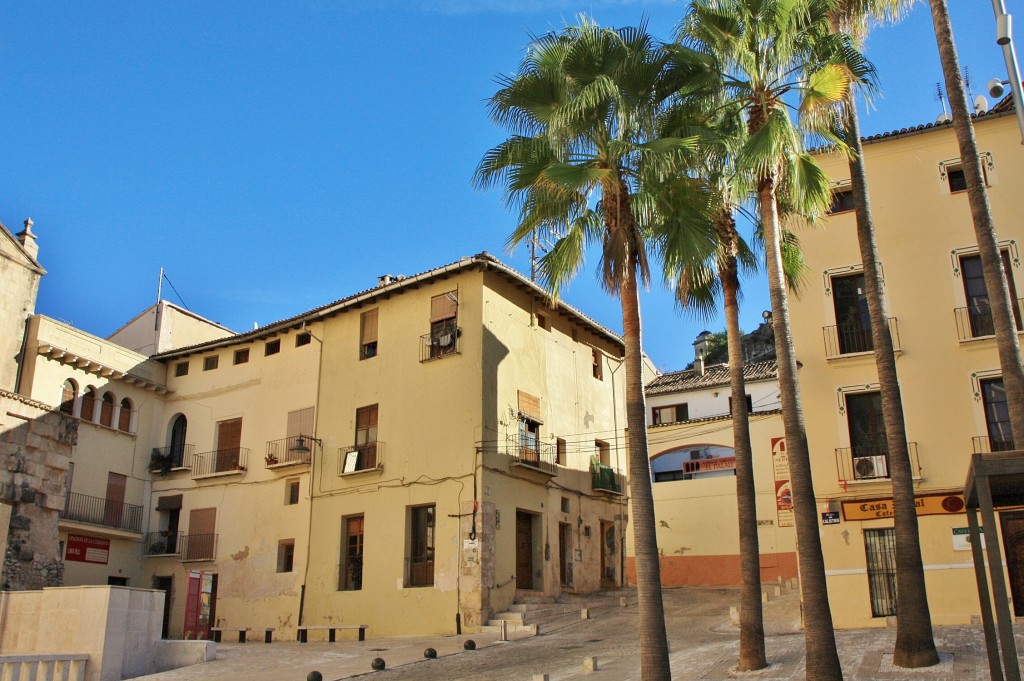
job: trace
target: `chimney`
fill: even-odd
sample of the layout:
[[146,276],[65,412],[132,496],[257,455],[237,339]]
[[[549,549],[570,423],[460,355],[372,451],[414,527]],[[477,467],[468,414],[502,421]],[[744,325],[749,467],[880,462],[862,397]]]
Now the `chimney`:
[[708,343],[708,337],[712,336],[711,332],[704,330],[697,337],[693,343],[695,356],[694,365],[694,370],[702,377],[705,373],[705,365],[704,356],[706,352]]
[[36,235],[32,233],[31,229],[33,222],[31,218],[27,218],[24,222],[25,229],[16,235],[19,242],[30,256],[37,261],[38,249],[38,245],[36,242]]
[[394,280],[393,276],[389,274],[385,274],[378,277],[378,287],[386,286],[393,282]]

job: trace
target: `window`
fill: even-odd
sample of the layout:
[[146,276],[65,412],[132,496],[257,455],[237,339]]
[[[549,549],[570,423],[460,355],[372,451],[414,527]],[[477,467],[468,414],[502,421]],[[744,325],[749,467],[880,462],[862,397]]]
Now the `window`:
[[113,427],[114,410],[116,399],[111,392],[104,392],[102,399],[100,413],[100,424],[109,427]]
[[679,422],[688,420],[688,406],[685,402],[681,404],[655,407],[652,408],[652,417],[653,425],[660,425]]
[[360,319],[360,359],[368,359],[376,356],[378,349],[378,309],[374,309],[361,314]]
[[371,405],[357,409],[356,414],[355,448],[358,452],[356,470],[369,470],[377,467],[378,425],[378,405]]
[[268,356],[276,354],[280,352],[280,338],[272,341],[265,343],[265,356]]
[[364,517],[361,515],[342,518],[342,549],[340,566],[339,590],[348,591],[362,590],[363,565]]
[[832,201],[828,213],[833,214],[851,211],[855,209],[853,192],[851,187],[847,184],[844,184],[832,189]]
[[[940,162],[940,177],[944,177],[948,185],[949,193],[955,193],[962,192],[967,190],[967,183],[966,176],[961,162],[959,158]],[[988,169],[993,167],[991,152],[983,152],[978,156],[981,163],[982,180],[985,186],[989,186],[988,173]]]
[[995,378],[980,381],[981,392],[990,450],[994,452],[1014,450],[1014,445],[1011,430],[1005,389],[1002,378]]
[[175,376],[180,377],[184,376],[188,374],[189,366],[189,361],[183,361],[185,362],[180,362],[175,365]]
[[592,348],[592,374],[595,379],[603,380],[603,370],[601,354],[596,348]]
[[216,508],[204,508],[200,509],[191,509],[189,519],[189,528],[181,558],[186,561],[201,560],[212,560],[215,554],[216,540]]
[[62,387],[62,392],[59,412],[73,416],[78,387],[74,380],[67,378]]
[[295,544],[294,539],[281,540],[278,547],[277,570],[278,573],[289,573],[293,571],[294,563],[294,554]]
[[213,469],[205,472],[221,472],[241,470],[241,444],[242,418],[237,418],[223,421],[217,423],[217,442]]
[[849,275],[831,277],[832,293],[836,323],[839,353],[846,354],[873,351],[873,346],[869,313],[867,303],[864,273],[857,273]]
[[[747,413],[749,414],[753,412],[752,397],[747,393],[745,402],[746,402]],[[729,414],[732,415],[732,398],[730,395],[729,400]]]
[[237,365],[247,363],[249,360],[249,348],[245,348],[234,351],[234,364]]
[[408,586],[413,587],[432,586],[434,582],[434,549],[435,505],[411,507],[409,511],[410,524],[408,553],[409,559],[409,565]]
[[219,364],[219,356],[215,355],[213,356],[205,357],[203,363],[203,370],[208,371],[217,369]]
[[285,505],[296,505],[299,503],[300,491],[300,479],[290,479],[285,481],[286,490],[285,493]]
[[963,167],[958,165],[947,168],[946,170],[948,186],[951,193],[963,191],[967,190],[967,183]]
[[894,528],[884,528],[882,529],[865,529],[864,534],[867,564],[867,572],[872,613],[872,617],[883,617],[896,615],[896,549]]
[[95,410],[97,399],[97,390],[89,385],[83,392],[81,400],[81,410],[80,415],[83,420],[90,421],[95,421]]
[[431,298],[431,322],[429,342],[431,359],[453,354],[457,351],[458,325],[457,327],[458,290],[454,290]]
[[151,536],[150,543],[146,551],[151,554],[174,554],[178,552],[180,518],[183,494],[162,496],[158,498],[156,508],[159,531],[156,536]]
[[561,438],[556,438],[556,464],[558,465],[565,466],[567,459],[567,444],[565,439]]
[[172,468],[179,468],[185,466],[184,455],[186,448],[187,420],[183,414],[179,414],[174,420],[171,427],[169,453],[171,457],[171,464]]
[[881,396],[880,391],[846,394],[846,403],[854,479],[864,479],[885,478],[889,477],[887,443],[884,426]]
[[132,410],[133,405],[130,399],[124,398],[121,402],[118,417],[118,429],[123,432],[130,432],[131,428]]
[[[984,280],[983,269],[980,254],[960,256],[960,266],[967,305],[966,309],[971,338],[995,334],[993,319],[987,290]],[[1001,256],[1014,314],[1017,331],[1023,330],[1015,286],[1013,279],[1009,252],[1002,249]]]
[[540,459],[540,423],[520,413],[518,421],[518,454],[519,460],[525,463],[538,464]]
[[611,466],[610,453],[610,444],[601,440],[595,440],[596,456],[599,463],[604,466]]
[[568,497],[561,497],[561,513],[570,513],[570,501]]
[[545,315],[537,313],[536,318],[538,327],[544,330],[550,330],[550,323],[548,319]]
[[302,332],[297,335],[295,341],[295,347],[299,347],[304,346],[310,344],[312,338],[310,332]]

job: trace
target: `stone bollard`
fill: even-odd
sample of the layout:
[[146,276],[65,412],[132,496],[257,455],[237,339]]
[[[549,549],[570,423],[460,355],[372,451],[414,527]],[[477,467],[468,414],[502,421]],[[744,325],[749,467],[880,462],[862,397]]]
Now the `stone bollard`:
[[546,672],[542,674],[534,674],[532,677],[532,681],[550,681],[550,676]]
[[621,596],[619,600],[620,606],[621,607],[627,607],[628,603],[628,598],[625,596]]
[[762,591],[762,602],[763,604],[767,604],[771,601],[771,597],[768,591]]
[[499,641],[508,641],[508,622],[505,620],[499,620]]
[[740,617],[739,608],[735,606],[730,606],[730,622],[734,625],[739,625],[740,621]]
[[778,597],[782,596],[782,587],[777,585],[773,585],[770,590],[773,596]]
[[591,618],[590,617],[589,608],[582,608],[580,612],[582,621],[583,620],[587,620]]
[[586,657],[583,661],[583,672],[593,672],[598,671],[598,657]]

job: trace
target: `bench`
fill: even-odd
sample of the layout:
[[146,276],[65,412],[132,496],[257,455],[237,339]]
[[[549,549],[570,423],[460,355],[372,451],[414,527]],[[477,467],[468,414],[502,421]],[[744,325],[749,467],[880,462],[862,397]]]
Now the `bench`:
[[264,631],[264,643],[272,643],[272,635],[276,628],[264,627],[251,628],[247,627],[212,627],[213,639],[217,643],[221,642],[222,633],[226,631],[231,632],[238,632],[238,643],[245,643],[247,632],[252,631]]
[[365,632],[369,625],[363,624],[351,624],[349,625],[338,624],[334,625],[306,625],[297,627],[298,633],[298,639],[300,643],[307,643],[309,630],[327,630],[329,633],[329,642],[336,642],[336,630],[353,629],[358,629],[358,641],[365,641]]

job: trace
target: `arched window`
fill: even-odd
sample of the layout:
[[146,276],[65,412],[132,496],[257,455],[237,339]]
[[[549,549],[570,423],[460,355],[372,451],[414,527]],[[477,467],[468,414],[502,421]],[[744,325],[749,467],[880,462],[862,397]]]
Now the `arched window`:
[[70,416],[74,414],[75,401],[77,397],[78,387],[75,381],[71,379],[67,379],[64,383],[62,389],[62,393],[59,411]]
[[115,397],[110,391],[103,393],[100,415],[100,424],[109,427],[113,427],[114,407],[116,402]]
[[118,417],[118,430],[125,432],[130,432],[133,405],[130,399],[124,397],[120,404],[120,409]]
[[172,467],[182,467],[184,464],[184,454],[186,446],[187,420],[183,414],[179,414],[174,420],[171,428],[170,437],[170,453],[172,457]]
[[84,389],[81,400],[81,408],[80,415],[83,420],[90,421],[95,421],[95,407],[98,395],[96,389],[91,386],[89,386]]

